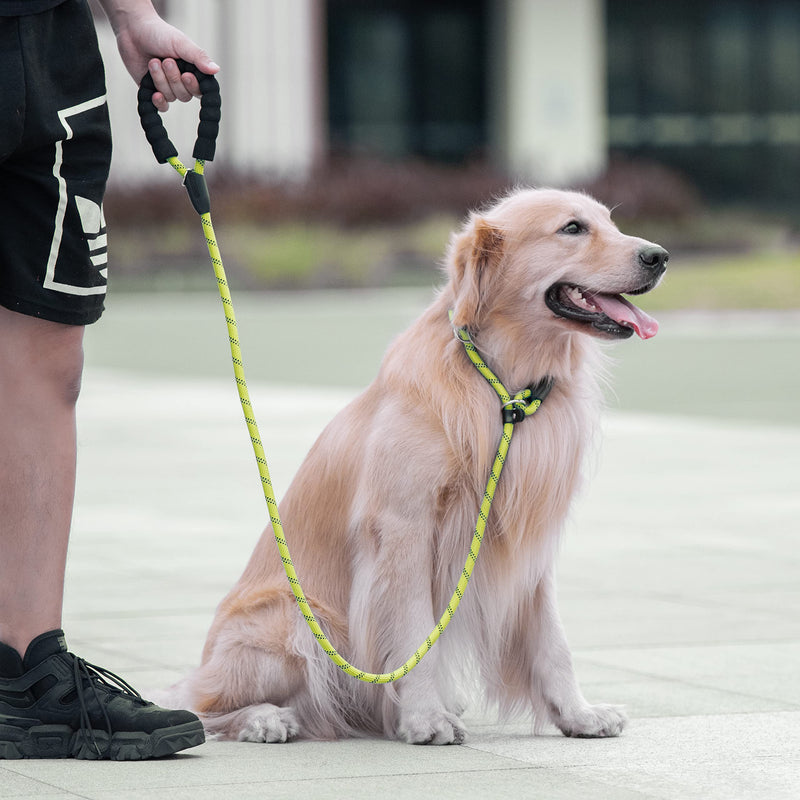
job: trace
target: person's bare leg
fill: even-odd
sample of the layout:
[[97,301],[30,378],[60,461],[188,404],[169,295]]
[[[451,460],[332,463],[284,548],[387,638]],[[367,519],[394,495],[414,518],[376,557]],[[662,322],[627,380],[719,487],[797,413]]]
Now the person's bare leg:
[[0,639],[23,655],[30,641],[41,633],[61,627],[65,564],[74,497],[76,458],[76,429],[75,412],[83,365],[83,327],[64,325],[26,316],[0,306]]

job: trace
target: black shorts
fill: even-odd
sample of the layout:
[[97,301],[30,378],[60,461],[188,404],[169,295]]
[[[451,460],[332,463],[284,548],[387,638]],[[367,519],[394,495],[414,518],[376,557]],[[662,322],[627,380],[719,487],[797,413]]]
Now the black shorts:
[[45,12],[16,17],[0,17],[0,249],[0,305],[19,312],[61,323],[83,325],[96,321],[103,311],[107,280],[106,232],[102,204],[111,159],[111,137],[106,100],[105,77],[92,17],[85,0],[68,0]]

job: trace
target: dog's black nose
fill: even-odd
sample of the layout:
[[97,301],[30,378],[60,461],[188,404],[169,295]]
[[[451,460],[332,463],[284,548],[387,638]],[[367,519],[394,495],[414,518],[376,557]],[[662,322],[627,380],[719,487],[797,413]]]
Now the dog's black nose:
[[663,248],[657,245],[652,245],[642,249],[638,255],[639,263],[646,269],[654,272],[659,271],[663,271],[669,258],[669,253]]

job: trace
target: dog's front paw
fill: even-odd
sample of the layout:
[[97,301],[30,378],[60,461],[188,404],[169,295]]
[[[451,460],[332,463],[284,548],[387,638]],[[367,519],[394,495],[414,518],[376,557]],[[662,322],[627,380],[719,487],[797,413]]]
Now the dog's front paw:
[[280,707],[270,704],[263,704],[252,707],[246,717],[242,720],[242,724],[237,736],[238,741],[247,742],[284,743],[295,737],[299,731],[299,726],[293,709],[286,707]]
[[565,736],[579,738],[594,738],[615,737],[620,735],[627,722],[627,717],[621,707],[606,704],[592,705],[587,705],[568,713],[553,711],[553,721]]
[[466,730],[460,719],[456,715],[445,712],[415,712],[402,713],[398,730],[398,737],[409,744],[432,744],[439,745],[463,743],[466,737]]

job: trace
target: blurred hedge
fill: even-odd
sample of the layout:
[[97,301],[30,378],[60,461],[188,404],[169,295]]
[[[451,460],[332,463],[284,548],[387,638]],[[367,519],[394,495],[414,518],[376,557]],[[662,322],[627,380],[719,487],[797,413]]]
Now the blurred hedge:
[[[300,183],[209,170],[212,211],[228,271],[244,286],[294,288],[405,284],[438,282],[437,265],[450,232],[471,209],[478,208],[513,189],[517,182],[483,162],[457,167],[417,161],[383,162],[366,159],[335,159]],[[604,174],[592,182],[577,186],[610,206],[621,229],[663,244],[673,253],[673,264],[680,258],[769,250],[797,250],[800,240],[796,222],[764,216],[752,210],[709,208],[688,177],[653,162],[613,160]],[[205,281],[205,245],[196,216],[177,178],[172,182],[109,188],[105,205],[109,229],[113,273],[120,286],[157,282],[186,287]]]

